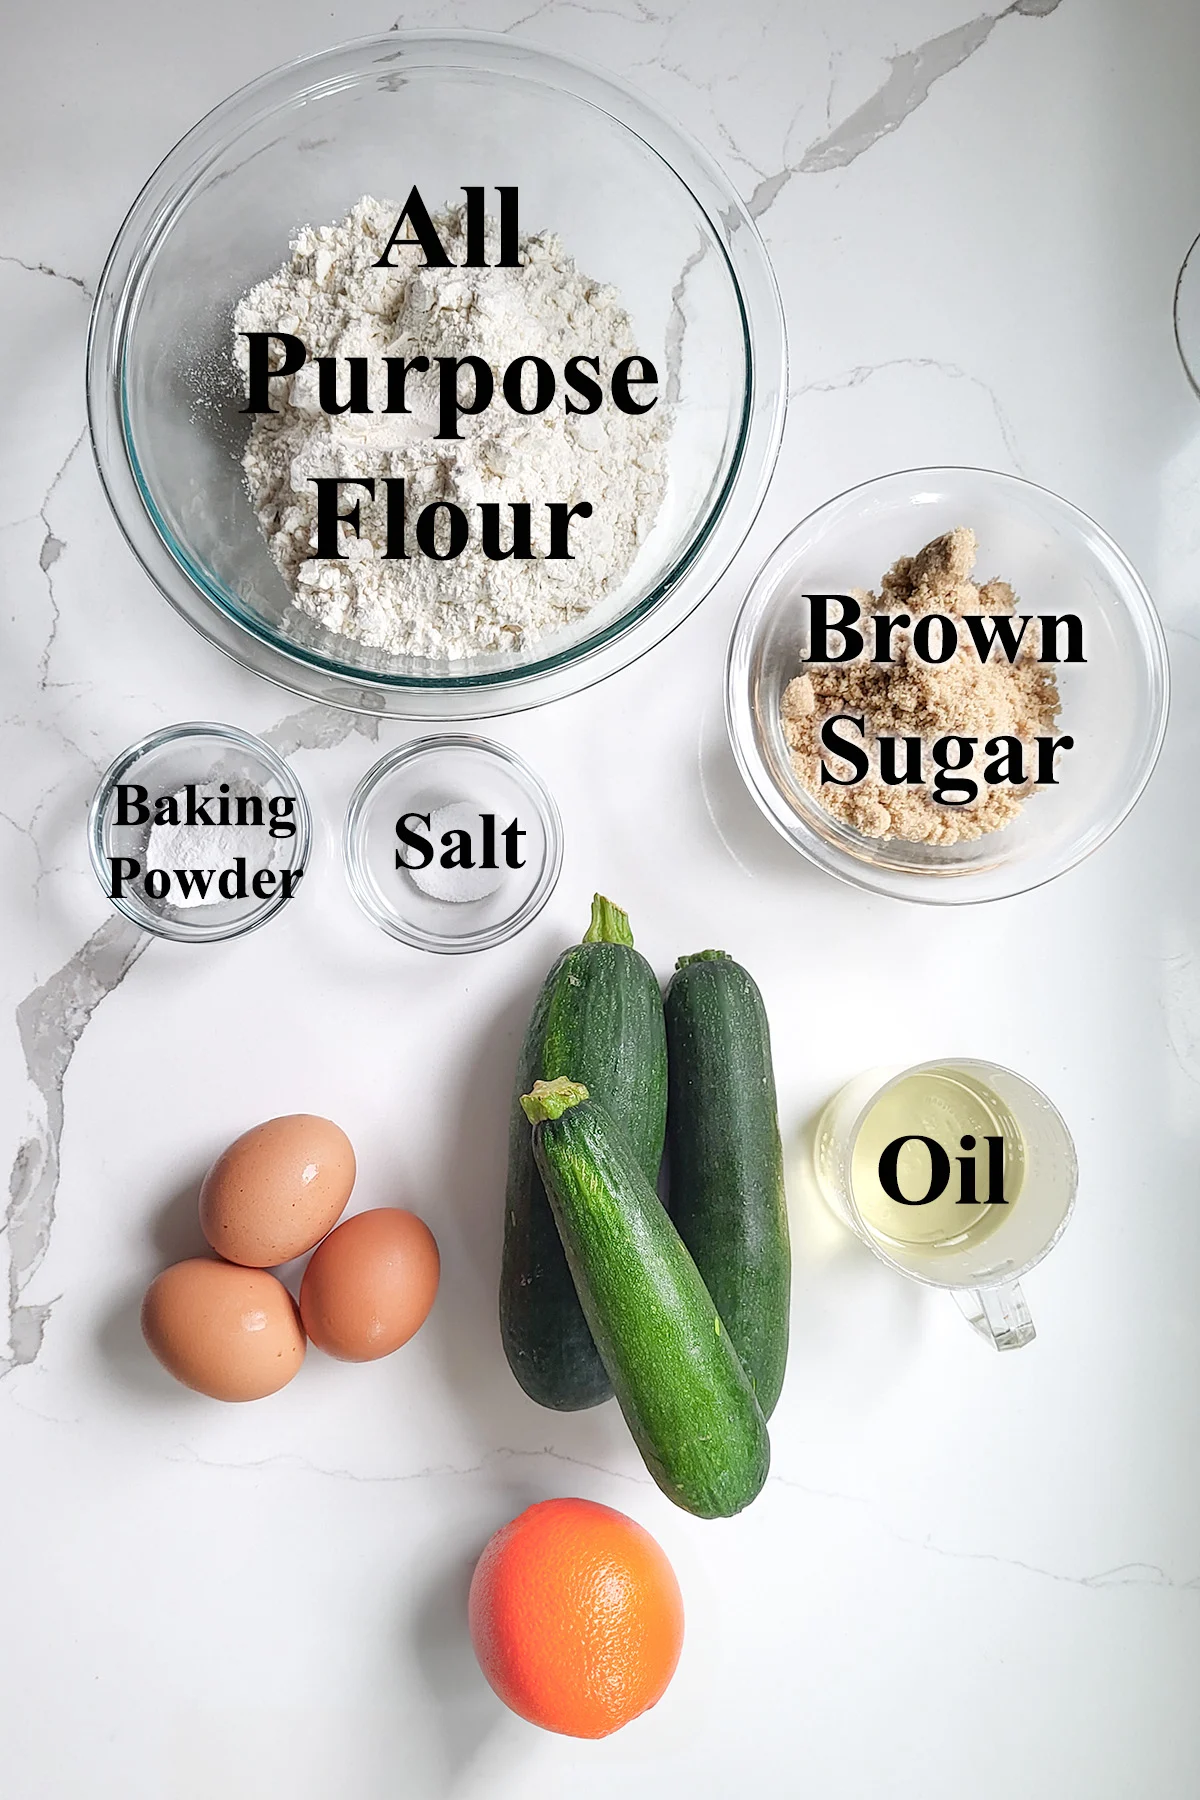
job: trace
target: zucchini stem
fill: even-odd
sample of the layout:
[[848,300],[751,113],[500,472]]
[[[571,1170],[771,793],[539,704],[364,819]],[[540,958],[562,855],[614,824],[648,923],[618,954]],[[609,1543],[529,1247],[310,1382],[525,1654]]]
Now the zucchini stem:
[[634,941],[627,914],[610,900],[597,893],[593,898],[590,924],[582,939],[584,944],[601,943],[612,943],[632,947]]
[[714,949],[709,949],[683,956],[677,959],[676,968],[681,969],[689,965],[707,960],[729,960],[728,953]]
[[536,1080],[530,1093],[520,1097],[521,1107],[532,1124],[549,1119],[558,1119],[566,1111],[588,1097],[588,1088],[565,1077],[560,1077],[550,1082]]

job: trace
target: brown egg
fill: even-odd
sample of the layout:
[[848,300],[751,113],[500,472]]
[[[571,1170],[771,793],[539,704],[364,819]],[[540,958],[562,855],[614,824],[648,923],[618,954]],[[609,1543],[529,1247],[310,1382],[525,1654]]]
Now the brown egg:
[[329,1231],[343,1212],[354,1184],[356,1169],[354,1151],[345,1133],[328,1119],[302,1114],[272,1119],[242,1134],[222,1153],[205,1177],[199,1196],[200,1224],[209,1243],[223,1258],[248,1267],[267,1268],[283,1263],[311,1249]]
[[224,1401],[247,1401],[265,1397],[284,1387],[297,1372],[305,1356],[306,1341],[292,1297],[274,1275],[203,1257],[183,1261],[164,1270],[151,1284],[142,1302],[141,1323],[147,1345],[166,1369],[181,1383],[207,1396]]
[[435,1238],[422,1220],[406,1210],[384,1208],[355,1215],[338,1226],[315,1251],[307,1267],[300,1291],[301,1316],[310,1339],[330,1355],[348,1361],[369,1361],[388,1355],[408,1341],[422,1325],[432,1306],[439,1285],[440,1261]]

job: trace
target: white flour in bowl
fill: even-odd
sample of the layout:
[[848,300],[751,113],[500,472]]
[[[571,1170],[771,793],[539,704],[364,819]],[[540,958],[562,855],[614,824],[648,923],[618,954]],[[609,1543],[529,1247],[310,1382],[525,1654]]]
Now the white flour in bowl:
[[[401,209],[366,197],[336,226],[304,227],[281,271],[246,294],[235,311],[236,332],[285,332],[302,339],[310,360],[297,374],[271,382],[274,413],[256,413],[243,460],[254,507],[276,563],[301,609],[331,631],[392,654],[447,658],[521,650],[588,611],[621,581],[653,523],[665,491],[669,411],[664,400],[638,416],[618,410],[607,391],[599,411],[574,416],[565,410],[561,371],[571,356],[598,357],[603,376],[639,349],[616,291],[586,277],[551,232],[521,238],[522,267],[464,268],[466,208],[438,214],[433,221],[455,267],[413,267],[413,253],[392,252],[397,267],[376,269]],[[433,502],[450,501],[476,520],[480,503],[499,502],[505,544],[511,541],[509,504],[530,502],[533,560],[489,560],[475,528],[464,551],[451,561],[416,553],[386,560],[382,477],[403,477],[408,519]],[[413,378],[407,390],[410,413],[382,411],[387,396],[385,355],[443,357],[479,356],[493,369],[496,399],[486,411],[460,418],[461,440],[439,439],[436,380]],[[375,477],[378,505],[358,489],[345,489],[339,512],[361,500],[359,537],[340,527],[345,560],[316,560],[317,493],[310,476]],[[371,412],[329,415],[319,406],[317,356],[368,358]],[[502,372],[519,357],[542,357],[560,377],[550,409],[532,417],[511,410],[501,397]],[[594,508],[569,524],[570,559],[548,559],[551,501]],[[488,219],[488,261],[498,260],[498,227]],[[235,358],[245,378],[248,366],[246,339],[235,338]],[[348,377],[342,364],[339,391],[345,398]]]

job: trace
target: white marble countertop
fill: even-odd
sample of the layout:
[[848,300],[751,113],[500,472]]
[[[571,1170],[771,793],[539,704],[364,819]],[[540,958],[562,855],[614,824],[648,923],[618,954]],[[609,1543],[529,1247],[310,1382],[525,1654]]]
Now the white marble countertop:
[[[975,15],[976,1],[446,0],[400,20],[502,29],[606,63],[670,109],[730,170],[765,232],[790,317],[793,392],[782,459],[764,512],[730,575],[674,639],[597,691],[487,728],[550,776],[567,823],[564,877],[538,924],[502,950],[465,960],[424,958],[387,940],[354,910],[330,847],[350,790],[380,749],[418,733],[310,708],[229,665],[170,612],[131,559],[102,498],[85,431],[82,362],[90,293],[122,213],[149,170],[195,118],[254,72],[393,20],[353,0],[205,0],[197,7],[49,0],[6,21],[1,107],[0,292],[6,409],[0,440],[2,962],[0,1148],[12,1171],[0,1250],[0,1784],[6,1800],[495,1800],[762,1794],[828,1800],[1190,1800],[1200,1789],[1195,1674],[1200,1643],[1200,1211],[1196,1191],[1200,1033],[1195,786],[1200,689],[1200,415],[1171,338],[1172,282],[1200,222],[1200,12],[1187,0],[1031,0]],[[503,1364],[495,1316],[504,1120],[515,1043],[543,967],[580,928],[595,886],[619,896],[664,974],[681,946],[718,941],[761,973],[775,1029],[783,1125],[791,1145],[832,1089],[864,1065],[958,1051],[1013,1064],[1052,1093],[1075,1130],[1083,1184],[1071,1231],[1026,1286],[1041,1332],[1031,1348],[999,1357],[973,1337],[946,1298],[907,1285],[797,1209],[794,1348],[764,1496],[736,1522],[708,1525],[673,1510],[646,1478],[614,1408],[560,1418],[528,1403]],[[956,460],[1016,470],[1061,492],[1102,521],[1142,570],[1167,623],[1175,684],[1174,718],[1160,769],[1133,818],[1092,861],[1039,894],[984,909],[911,909],[835,886],[792,857],[748,804],[723,739],[722,648],[750,571],[795,519],[849,483],[895,467]],[[410,1203],[433,1224],[444,1256],[443,1294],[427,1330],[396,1359],[348,1371],[318,1357],[271,1403],[223,1409],[170,1384],[140,1343],[137,1297],[163,1262],[197,1248],[194,1186],[213,1152],[254,1119],[307,1108],[339,1119],[360,1151],[359,1204]],[[677,1681],[654,1713],[600,1745],[546,1736],[504,1712],[477,1672],[463,1626],[468,1572],[488,1534],[530,1500],[566,1492],[611,1501],[658,1535],[684,1583],[690,1633]],[[315,806],[323,845],[304,900],[244,942],[198,950],[143,940],[111,913],[86,865],[83,818],[100,767],[157,724],[207,715],[263,732],[291,752]],[[457,1125],[466,1076],[479,1128]]]

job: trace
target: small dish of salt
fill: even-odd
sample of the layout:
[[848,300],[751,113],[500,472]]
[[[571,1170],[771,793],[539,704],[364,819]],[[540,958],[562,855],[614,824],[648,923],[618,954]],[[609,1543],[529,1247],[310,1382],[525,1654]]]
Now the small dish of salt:
[[562,855],[562,830],[557,808],[543,783],[522,759],[502,745],[478,737],[454,734],[417,740],[386,755],[369,770],[349,803],[343,843],[347,877],[354,897],[368,917],[399,941],[436,953],[463,953],[494,947],[524,928],[543,907],[557,881]]

